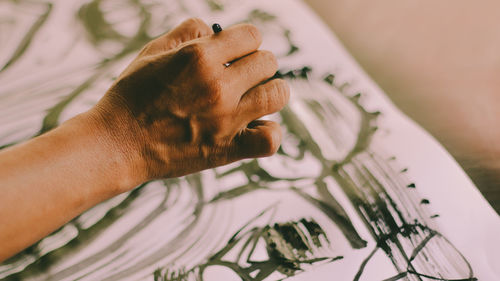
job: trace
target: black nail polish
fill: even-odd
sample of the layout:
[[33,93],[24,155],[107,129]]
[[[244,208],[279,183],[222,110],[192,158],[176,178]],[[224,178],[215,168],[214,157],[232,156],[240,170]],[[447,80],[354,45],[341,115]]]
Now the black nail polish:
[[214,23],[212,26],[212,31],[213,29],[214,33],[218,33],[222,31],[222,27],[217,23]]

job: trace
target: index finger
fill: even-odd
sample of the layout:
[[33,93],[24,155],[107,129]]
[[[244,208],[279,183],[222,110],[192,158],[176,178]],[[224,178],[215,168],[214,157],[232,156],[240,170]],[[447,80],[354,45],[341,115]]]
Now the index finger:
[[230,62],[247,55],[257,50],[262,42],[261,34],[255,26],[250,24],[238,24],[222,31],[216,34],[212,35],[212,41],[210,49],[211,56],[222,63]]

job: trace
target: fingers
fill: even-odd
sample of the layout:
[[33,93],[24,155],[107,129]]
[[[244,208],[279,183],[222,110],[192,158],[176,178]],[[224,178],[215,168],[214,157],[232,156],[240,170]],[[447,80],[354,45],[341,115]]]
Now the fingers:
[[239,24],[228,28],[212,36],[213,40],[210,45],[210,52],[212,57],[221,64],[233,61],[249,54],[257,50],[262,42],[261,34],[255,26],[248,24]]
[[290,94],[290,90],[288,85],[283,79],[274,79],[266,83],[253,88],[243,95],[238,105],[238,110],[237,108],[238,116],[243,119],[241,120],[245,125],[263,116],[277,112],[283,108],[288,102]]
[[182,43],[213,34],[212,29],[202,20],[198,18],[191,18],[186,20],[177,27],[170,32],[167,37],[169,41],[176,44],[172,48],[176,47]]
[[212,29],[204,22],[200,19],[196,18],[192,18],[185,21],[169,32],[152,41],[144,48],[142,53],[153,54],[170,50],[186,42],[211,35],[213,35],[212,40],[207,40],[209,44],[203,44],[212,58],[221,65],[225,63],[233,61],[257,50],[262,41],[260,33],[255,26],[248,24],[239,24],[228,28],[214,35]]
[[281,141],[281,130],[279,125],[275,122],[264,120],[256,120],[249,124],[249,126],[243,130],[239,136],[235,140],[234,157],[238,159],[264,157],[273,155],[279,148]]
[[181,44],[195,39],[211,35],[213,32],[212,30],[205,22],[198,18],[191,18],[186,20],[176,27],[167,33],[157,38],[152,41],[144,48],[142,53],[149,54],[155,54],[167,51],[177,47]]
[[[226,70],[231,89],[235,92],[243,94],[249,89],[272,77],[278,69],[278,65],[276,57],[270,51],[256,51],[232,63]],[[239,79],[234,79],[237,77],[242,77]]]

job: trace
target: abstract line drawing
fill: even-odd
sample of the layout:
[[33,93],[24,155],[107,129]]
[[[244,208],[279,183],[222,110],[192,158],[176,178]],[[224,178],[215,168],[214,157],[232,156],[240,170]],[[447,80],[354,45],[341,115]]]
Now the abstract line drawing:
[[[269,117],[281,123],[284,131],[284,141],[276,156],[268,159],[248,160],[185,177],[150,182],[90,209],[36,244],[0,265],[0,280],[284,280],[292,277],[301,280],[302,274],[331,266],[338,270],[344,268],[349,280],[372,280],[373,268],[379,266],[383,281],[401,280],[478,280],[470,262],[439,229],[439,214],[431,212],[432,199],[419,196],[419,184],[407,174],[412,165],[401,162],[384,143],[384,135],[390,131],[381,120],[385,112],[367,108],[365,99],[370,93],[359,93],[349,81],[356,80],[334,65],[327,69],[301,56],[312,52],[315,43],[295,35],[296,27],[282,17],[291,11],[301,14],[302,6],[296,1],[269,3],[265,1],[179,0],[147,0],[37,1],[21,0],[0,3],[0,10],[11,16],[0,24],[0,30],[11,30],[1,42],[0,82],[5,84],[0,90],[0,148],[5,148],[48,131],[66,119],[92,106],[134,54],[148,41],[174,26],[181,19],[191,16],[225,19],[227,25],[247,21],[258,26],[279,58],[281,69],[276,75],[289,81],[292,91],[291,103],[280,113]],[[42,60],[40,51],[56,41],[58,46],[52,55]],[[20,73],[31,68],[45,73],[21,79]],[[316,280],[330,280],[323,272]],[[277,11],[281,5],[286,11]]]

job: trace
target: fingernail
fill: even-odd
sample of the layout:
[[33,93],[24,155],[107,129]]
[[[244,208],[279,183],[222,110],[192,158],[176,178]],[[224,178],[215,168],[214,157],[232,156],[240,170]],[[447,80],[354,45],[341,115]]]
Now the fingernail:
[[218,33],[222,31],[222,27],[219,25],[221,24],[215,23],[212,25],[212,31],[213,29],[214,33]]

